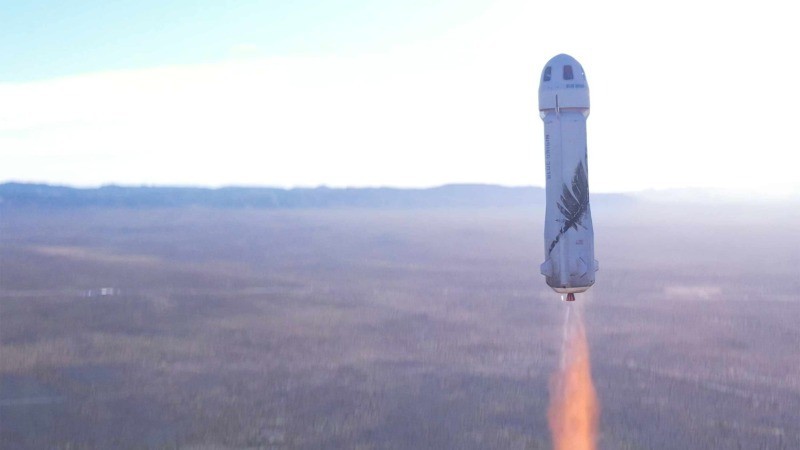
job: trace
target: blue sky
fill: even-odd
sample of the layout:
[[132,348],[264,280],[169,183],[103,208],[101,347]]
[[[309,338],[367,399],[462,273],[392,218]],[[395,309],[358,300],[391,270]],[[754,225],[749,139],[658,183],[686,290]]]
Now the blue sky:
[[102,71],[217,62],[239,56],[241,52],[250,52],[249,56],[321,54],[346,54],[382,50],[393,46],[426,39],[446,31],[451,26],[481,13],[490,2],[483,0],[415,0],[396,2],[369,0],[323,1],[318,0],[225,2],[209,0],[189,1],[98,1],[94,0],[62,1],[12,1],[0,9],[0,51],[4,59],[0,67],[0,81],[11,82],[39,80]]
[[560,52],[575,56],[586,69],[593,107],[588,122],[590,184],[594,193],[680,188],[708,188],[754,195],[800,195],[800,154],[796,126],[800,87],[794,78],[800,64],[796,56],[800,33],[790,7],[778,0],[731,4],[676,0],[669,2],[500,0],[223,2],[206,0],[191,2],[30,1],[6,3],[0,11],[0,180],[90,186],[107,184],[146,185],[386,186],[421,187],[453,183],[544,185],[543,128],[537,109],[538,78],[544,62]]

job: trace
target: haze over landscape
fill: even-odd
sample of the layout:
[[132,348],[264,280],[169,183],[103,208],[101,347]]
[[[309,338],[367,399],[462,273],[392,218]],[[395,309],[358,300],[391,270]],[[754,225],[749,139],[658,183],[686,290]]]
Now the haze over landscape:
[[[513,189],[478,187],[422,191],[403,204],[371,200],[354,207],[341,199],[364,198],[358,189],[332,196],[338,203],[303,207],[173,202],[186,196],[174,190],[155,205],[135,199],[137,190],[152,202],[152,195],[141,189],[109,196],[117,203],[61,207],[51,201],[15,203],[0,185],[0,329],[1,349],[0,444],[12,448],[355,448],[551,448],[547,419],[550,376],[559,364],[564,305],[538,274],[542,246],[542,190],[520,200]],[[800,209],[779,204],[688,204],[593,198],[598,255],[602,258],[597,284],[578,300],[582,302],[600,411],[598,448],[796,448],[800,443],[799,331],[794,321],[800,312],[798,264]]]
[[[152,1],[130,2],[19,2],[0,9],[0,295],[0,448],[27,449],[315,449],[710,449],[800,449],[800,176],[794,118],[800,87],[785,80],[798,69],[794,45],[800,38],[789,7],[775,1],[737,5],[606,2],[538,3],[520,0],[412,1],[393,4],[371,0],[274,2]],[[538,273],[544,256],[545,159],[536,90],[543,63],[563,51],[580,59],[592,90],[587,149],[598,282],[569,308]]]

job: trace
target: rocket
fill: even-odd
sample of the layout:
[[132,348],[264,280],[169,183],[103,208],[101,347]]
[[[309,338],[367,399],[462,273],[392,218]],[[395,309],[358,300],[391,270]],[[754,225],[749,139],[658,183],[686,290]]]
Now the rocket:
[[584,292],[594,284],[598,263],[594,258],[594,238],[589,200],[586,121],[590,110],[588,85],[583,68],[573,57],[561,53],[549,60],[542,71],[539,88],[539,108],[544,127],[546,186],[546,210],[544,231],[545,261],[540,267],[548,285],[558,293],[565,294],[567,301],[574,301],[574,294]]

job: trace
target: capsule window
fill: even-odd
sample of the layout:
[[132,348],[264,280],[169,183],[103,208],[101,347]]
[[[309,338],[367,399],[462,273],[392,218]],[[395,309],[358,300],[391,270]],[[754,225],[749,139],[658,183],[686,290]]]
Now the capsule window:
[[551,77],[551,73],[552,71],[550,66],[547,66],[544,71],[543,77],[543,81],[545,82],[550,81]]
[[571,65],[565,65],[563,68],[563,79],[566,80],[572,80],[573,78],[573,69]]

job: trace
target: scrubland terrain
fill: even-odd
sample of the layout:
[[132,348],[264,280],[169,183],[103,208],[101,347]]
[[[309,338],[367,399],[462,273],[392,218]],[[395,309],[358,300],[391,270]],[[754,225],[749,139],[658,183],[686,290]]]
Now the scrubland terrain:
[[[155,209],[86,209],[8,208],[0,211],[0,448],[365,448],[508,448],[543,449],[551,447],[546,417],[550,376],[557,367],[564,306],[537,272],[544,252],[540,211],[512,208],[384,210],[356,209],[265,210],[184,207]],[[599,445],[604,449],[800,449],[800,215],[795,208],[761,205],[713,207],[651,204],[594,211],[598,273],[596,286],[581,296],[601,409]]]

